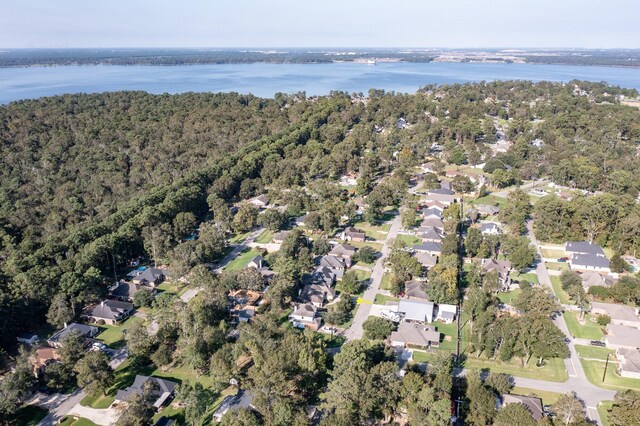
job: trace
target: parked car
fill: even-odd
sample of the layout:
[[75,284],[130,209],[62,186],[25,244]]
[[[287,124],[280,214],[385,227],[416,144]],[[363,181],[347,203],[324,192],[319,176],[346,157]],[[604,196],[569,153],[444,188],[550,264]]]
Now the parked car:
[[103,343],[99,342],[94,342],[92,345],[91,350],[96,351],[105,351],[107,350],[107,346]]
[[557,261],[563,263],[568,261],[570,259],[567,257],[563,257],[558,259],[557,260]]
[[606,343],[598,340],[593,340],[589,343],[593,346],[602,347],[606,347]]

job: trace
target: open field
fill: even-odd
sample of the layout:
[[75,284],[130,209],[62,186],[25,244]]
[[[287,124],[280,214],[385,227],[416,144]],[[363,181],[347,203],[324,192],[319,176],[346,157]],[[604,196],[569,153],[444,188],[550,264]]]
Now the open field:
[[603,338],[604,334],[600,325],[596,322],[591,320],[591,315],[585,315],[584,326],[578,321],[579,313],[566,311],[564,315],[567,326],[573,337],[594,340],[599,340]]
[[531,360],[528,364],[523,366],[520,359],[512,359],[511,361],[505,362],[498,360],[491,360],[482,356],[479,358],[473,355],[469,355],[464,362],[464,368],[489,369],[490,371],[511,374],[512,376],[559,382],[563,382],[569,379],[563,359],[548,359],[543,367],[536,367],[535,360]]

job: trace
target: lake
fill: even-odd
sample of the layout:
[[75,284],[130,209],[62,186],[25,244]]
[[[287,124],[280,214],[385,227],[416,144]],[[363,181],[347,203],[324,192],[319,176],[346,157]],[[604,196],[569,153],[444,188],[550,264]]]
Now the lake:
[[79,92],[90,93],[125,90],[142,90],[152,93],[213,92],[229,92],[252,93],[258,96],[271,97],[276,93],[306,91],[307,95],[322,95],[334,90],[365,93],[371,88],[384,89],[390,91],[413,93],[421,86],[433,83],[458,83],[496,80],[569,81],[573,79],[596,81],[605,81],[611,84],[640,89],[640,69],[605,67],[519,64],[467,63],[381,63],[374,65],[354,63],[308,64],[272,64],[257,63],[247,64],[160,66],[113,66],[107,65],[0,68],[0,104],[17,100]]

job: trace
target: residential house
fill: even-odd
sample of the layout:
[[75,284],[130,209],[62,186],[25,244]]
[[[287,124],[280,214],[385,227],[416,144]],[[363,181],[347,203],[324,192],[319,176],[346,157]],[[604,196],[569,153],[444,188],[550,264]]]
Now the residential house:
[[154,399],[153,406],[157,409],[159,409],[167,404],[173,397],[175,388],[178,384],[176,382],[160,378],[152,377],[148,376],[136,375],[134,382],[131,386],[123,390],[118,390],[115,399],[117,401],[125,402],[129,400],[130,396],[135,393],[136,394],[141,395],[144,387],[147,382],[152,382],[156,384],[156,391],[151,395]]
[[418,281],[412,280],[414,281],[409,281],[405,283],[405,298],[412,300],[423,300],[428,301],[428,294],[424,291],[423,287],[424,281]]
[[501,281],[502,286],[503,290],[507,290],[511,285],[511,281],[510,272],[512,268],[510,261],[503,260],[489,259],[482,259],[482,265],[483,269],[487,272],[494,270],[496,270]]
[[451,191],[453,190],[451,181],[442,179],[440,182],[440,186],[442,190],[443,189]]
[[433,227],[421,227],[417,230],[416,235],[424,242],[441,243],[444,237],[439,230]]
[[421,212],[423,218],[426,219],[442,219],[442,211],[435,208],[427,207],[429,208],[423,208]]
[[565,242],[564,249],[566,255],[570,257],[574,255],[583,254],[590,254],[598,256],[605,256],[603,249],[599,246],[595,244],[589,242],[583,241],[577,242],[573,241]]
[[39,341],[39,338],[37,334],[33,332],[24,332],[17,335],[17,341],[20,343],[26,344],[31,346],[35,344]]
[[447,206],[456,202],[457,199],[455,195],[448,194],[444,194],[437,192],[432,192],[441,190],[432,190],[434,191],[429,191],[425,197],[428,206],[430,202],[437,202],[442,205]]
[[457,313],[457,306],[449,304],[437,304],[437,310],[436,321],[440,321],[449,324],[453,323],[456,317]]
[[272,243],[278,244],[282,244],[286,238],[290,231],[280,231],[278,232],[273,234],[272,239]]
[[616,356],[619,362],[618,373],[623,377],[636,379],[640,379],[640,349],[628,349],[620,348],[616,350]]
[[337,280],[341,280],[347,267],[347,262],[344,258],[333,256],[326,255],[321,257],[318,263],[320,267],[327,268],[331,270],[334,273]]
[[431,208],[439,210],[443,213],[444,209],[449,205],[438,201],[426,200],[424,204],[429,208]]
[[153,425],[154,426],[173,426],[176,424],[176,420],[174,418],[170,418],[165,416],[161,416]]
[[347,227],[341,234],[341,239],[345,241],[365,242],[366,238],[366,234],[358,229],[351,227]]
[[247,304],[245,305],[237,305],[232,307],[230,311],[230,317],[236,319],[240,323],[247,323],[251,321],[255,317],[257,313],[257,307]]
[[544,417],[544,413],[542,401],[540,398],[534,397],[511,394],[502,394],[502,405],[515,404],[521,404],[525,406],[531,414],[534,420],[537,421]]
[[289,315],[289,319],[295,328],[308,328],[316,332],[320,328],[322,321],[318,314],[317,307],[310,303],[304,303],[297,306],[295,310]]
[[441,219],[437,218],[425,218],[421,223],[421,228],[428,228],[430,227],[435,229],[441,232],[444,230],[444,223]]
[[296,226],[304,227],[305,225],[305,221],[307,214],[303,214],[305,215],[302,215],[293,219],[293,225]]
[[427,195],[430,196],[434,194],[441,195],[449,195],[454,196],[456,192],[451,189],[444,188],[440,187],[442,188],[431,189],[427,191]]
[[134,309],[134,305],[132,303],[113,300],[105,300],[98,304],[86,309],[83,316],[89,320],[97,323],[101,322],[110,325],[114,325],[126,319]]
[[423,252],[417,252],[413,255],[423,267],[428,269],[436,265],[437,263],[438,256]]
[[399,312],[404,314],[404,319],[410,321],[417,321],[430,323],[433,322],[434,308],[434,302],[412,300],[401,298],[399,302],[398,311]]
[[257,255],[250,260],[246,266],[247,268],[251,267],[257,269],[259,269],[263,267],[264,258],[260,255]]
[[609,259],[604,256],[592,254],[574,254],[568,261],[571,269],[581,271],[593,271],[605,273],[611,272]]
[[312,282],[304,286],[300,293],[299,299],[305,303],[309,303],[318,308],[323,307],[325,303],[335,300],[336,294],[336,290],[323,282],[317,283]]
[[414,245],[413,248],[415,252],[428,254],[432,256],[437,256],[441,255],[442,251],[442,244],[435,242],[423,242],[422,244]]
[[436,167],[435,163],[431,162],[427,163],[425,163],[421,165],[421,169],[423,173],[435,173]]
[[263,194],[258,196],[257,196],[248,200],[248,203],[260,209],[266,208],[269,204],[269,200],[267,196]]
[[213,420],[217,422],[221,421],[223,416],[229,411],[234,412],[242,409],[253,410],[254,408],[253,404],[254,394],[252,391],[239,390],[236,395],[230,395],[225,397],[220,405],[213,415]]
[[615,282],[614,278],[609,275],[605,275],[595,272],[588,271],[581,274],[582,284],[585,291],[587,291],[592,287],[596,286],[607,287],[611,287]]
[[608,348],[615,349],[640,349],[640,329],[624,325],[614,324],[608,324],[606,329],[607,333],[604,338],[605,343]]
[[36,348],[34,353],[30,359],[34,368],[34,374],[36,378],[42,377],[44,375],[47,366],[53,363],[61,360],[61,355],[59,349],[55,348],[47,347],[43,346]]
[[135,284],[143,285],[147,285],[155,287],[162,283],[166,278],[165,274],[163,270],[157,268],[149,267],[133,278],[132,281]]
[[345,260],[346,267],[351,267],[351,260],[354,255],[356,251],[356,247],[346,244],[339,244],[332,248],[332,250],[327,254],[331,256],[339,257]]
[[396,331],[392,332],[388,339],[390,345],[394,347],[407,348],[426,349],[439,346],[441,334],[432,327],[426,326],[420,324],[404,322],[400,322]]
[[96,336],[99,332],[98,328],[94,326],[85,325],[83,324],[71,323],[61,330],[57,332],[46,341],[51,347],[56,348],[60,348],[65,336],[72,332],[78,332],[82,336],[86,338],[92,338]]
[[598,302],[591,302],[591,313],[595,315],[608,315],[611,319],[611,324],[623,325],[638,328],[640,328],[640,316],[639,314],[640,308],[621,304],[606,303]]
[[480,228],[482,235],[498,235],[502,234],[502,230],[498,224],[499,223],[493,222],[485,222],[480,224]]
[[496,215],[500,212],[500,208],[498,206],[486,205],[476,205],[475,207],[479,214],[485,216],[492,216]]
[[115,288],[111,289],[109,294],[111,298],[122,301],[132,301],[136,293],[143,289],[145,289],[154,293],[157,291],[153,286],[148,286],[126,281],[120,281]]

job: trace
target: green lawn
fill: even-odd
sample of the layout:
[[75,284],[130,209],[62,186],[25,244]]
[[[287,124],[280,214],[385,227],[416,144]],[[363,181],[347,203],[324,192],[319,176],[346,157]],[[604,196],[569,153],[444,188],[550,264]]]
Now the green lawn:
[[443,339],[438,348],[433,349],[455,352],[457,345],[457,323],[447,324],[439,322],[434,322],[428,325],[436,328],[436,330],[443,334],[442,339]]
[[381,280],[380,287],[380,288],[384,290],[388,290],[390,289],[392,273],[388,272],[385,272]]
[[15,414],[12,420],[9,424],[17,426],[35,426],[48,414],[48,410],[39,407],[34,405],[26,405],[19,408]]
[[254,257],[260,254],[257,250],[249,249],[239,254],[238,256],[226,265],[225,270],[230,271],[237,271],[245,268],[249,261]]
[[583,358],[587,358],[598,359],[603,360],[603,361],[607,359],[607,355],[610,355],[614,353],[614,351],[610,349],[601,347],[588,346],[580,345],[575,345],[576,350],[579,356]]
[[165,292],[172,294],[177,294],[180,292],[181,288],[184,284],[181,283],[176,281],[166,281],[157,286],[158,291]]
[[544,391],[516,386],[508,393],[519,395],[537,397],[541,399],[544,405],[551,405],[555,403],[559,399],[562,394],[548,391]]
[[399,302],[400,299],[398,298],[377,293],[375,297],[374,304],[383,305],[388,301],[393,302]]
[[114,348],[119,348],[125,346],[123,330],[125,330],[136,324],[144,322],[144,319],[138,317],[132,316],[122,323],[118,325],[103,325],[98,327],[103,330],[96,338],[108,346]]
[[371,271],[368,271],[356,269],[350,269],[350,272],[354,272],[358,278],[361,281],[369,279],[371,277],[372,273]]
[[80,417],[71,416],[67,416],[62,419],[62,420],[59,424],[59,425],[64,426],[97,426],[97,425],[88,419]]
[[602,422],[603,426],[609,426],[610,424],[608,416],[609,416],[608,409],[609,411],[612,407],[614,402],[612,401],[603,401],[598,405],[597,409]]
[[591,320],[591,315],[585,315],[584,321],[584,325],[578,322],[579,313],[566,311],[564,315],[569,330],[574,337],[593,340],[600,340],[604,335],[602,328],[597,322]]
[[237,244],[243,242],[251,233],[251,231],[249,231],[245,233],[236,234],[231,238],[227,241],[232,244]]
[[122,363],[115,371],[115,380],[113,385],[107,390],[106,395],[101,394],[95,395],[86,395],[80,402],[81,405],[99,409],[108,408],[114,400],[116,394],[119,389],[123,389],[131,385],[134,381],[137,374],[148,375],[153,371],[148,368],[136,369],[131,364],[131,359],[129,358]]
[[565,257],[565,253],[564,249],[540,249],[541,254],[543,258],[558,259],[564,257]]
[[511,304],[513,300],[514,299],[519,296],[522,292],[522,290],[518,289],[517,289],[507,292],[502,292],[498,293],[498,298],[502,303],[507,304]]
[[536,367],[534,358],[528,364],[523,366],[520,359],[513,359],[507,362],[496,360],[490,360],[482,356],[479,358],[470,354],[464,362],[464,368],[484,369],[485,368],[491,371],[510,374],[517,377],[530,378],[558,382],[563,382],[568,380],[568,375],[563,360],[557,358],[545,360],[546,364],[542,367]]
[[533,284],[539,284],[539,280],[537,276],[537,274],[533,273],[520,274],[516,272],[512,272],[511,274],[511,278],[518,281],[526,280]]
[[604,383],[602,380],[604,372],[605,362],[601,361],[594,361],[586,360],[581,358],[580,361],[587,377],[590,382],[597,386],[614,390],[622,390],[627,389],[640,390],[640,380],[636,379],[624,378],[618,375],[616,371],[617,363],[611,362],[611,358],[608,366]]
[[569,264],[565,262],[545,262],[545,265],[548,270],[562,271],[569,270]]
[[560,277],[556,276],[550,276],[550,279],[552,286],[553,291],[560,303],[565,304],[571,304],[568,296],[561,286]]
[[480,198],[474,200],[470,202],[470,204],[475,205],[494,205],[501,206],[507,203],[507,199],[506,198],[498,197],[494,195],[487,195],[487,196]]
[[423,241],[422,240],[414,235],[404,234],[398,234],[396,239],[400,241],[403,241],[408,247],[412,247],[414,245],[419,244]]
[[377,225],[372,225],[367,222],[362,221],[354,224],[354,227],[361,230],[370,238],[378,240],[384,240],[389,232],[391,225],[388,223],[384,223]]
[[381,243],[369,241],[363,242],[351,241],[346,244],[348,244],[358,248],[361,248],[365,246],[369,246],[370,247],[376,251],[379,252],[382,250],[383,244]]
[[271,231],[266,229],[256,238],[255,242],[261,244],[266,244],[271,243],[273,235],[273,231],[272,233]]

